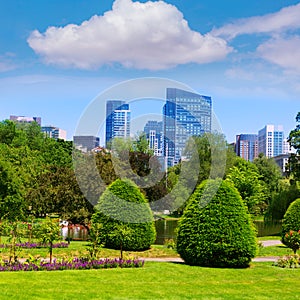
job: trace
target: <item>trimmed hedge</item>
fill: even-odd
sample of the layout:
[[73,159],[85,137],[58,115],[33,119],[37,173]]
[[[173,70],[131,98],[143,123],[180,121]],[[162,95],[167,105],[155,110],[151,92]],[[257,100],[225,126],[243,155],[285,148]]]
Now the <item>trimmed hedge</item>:
[[299,231],[300,229],[300,198],[298,198],[290,204],[284,216],[282,223],[282,242],[285,243],[284,236],[285,238],[285,234],[291,231]]
[[177,251],[185,262],[190,265],[218,267],[247,267],[253,257],[255,257],[257,249],[256,234],[256,230],[248,213],[247,208],[237,190],[230,181],[208,180],[199,185],[189,200],[178,226],[177,247]]
[[119,249],[133,251],[140,251],[149,249],[156,239],[156,230],[154,225],[152,212],[148,203],[145,197],[134,183],[127,179],[123,180],[117,179],[106,190],[101,196],[97,205],[96,206],[97,211],[92,217],[92,222],[98,223],[102,224],[102,230],[101,234],[104,247],[115,249]]

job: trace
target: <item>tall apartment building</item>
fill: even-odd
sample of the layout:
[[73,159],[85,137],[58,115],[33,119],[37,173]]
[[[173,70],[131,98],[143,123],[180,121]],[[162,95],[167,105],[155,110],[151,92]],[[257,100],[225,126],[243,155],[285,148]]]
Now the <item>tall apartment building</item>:
[[237,155],[245,159],[245,160],[252,161],[254,160],[254,158],[258,157],[258,135],[256,134],[241,134],[236,136],[235,151]]
[[39,126],[41,126],[41,117],[33,117],[19,116],[11,115],[10,118],[11,121],[19,122],[24,123],[30,123],[34,122],[38,123]]
[[163,108],[164,143],[164,155],[168,160],[168,165],[173,165],[178,163],[182,158],[186,143],[190,136],[199,136],[207,132],[211,132],[212,114],[212,101],[211,97],[201,95],[187,91],[175,88],[167,88],[166,95],[166,103]]
[[265,127],[258,131],[258,151],[259,153],[263,153],[267,158],[274,157],[280,155],[284,153],[284,135],[283,126],[266,125]]
[[112,138],[119,137],[130,137],[130,115],[129,104],[126,104],[125,101],[119,100],[108,100],[106,104],[106,135],[105,139],[106,141],[106,147]]
[[157,156],[163,156],[163,121],[159,121],[149,120],[144,127],[144,131],[149,142],[149,147],[154,151],[154,155]]
[[84,136],[74,136],[73,138],[74,146],[78,149],[83,151],[84,152],[90,151],[95,148],[99,147],[100,143],[100,138],[95,136],[86,136],[82,135]]
[[57,140],[58,139],[66,140],[67,136],[67,132],[64,130],[54,126],[42,126],[41,130],[42,130],[43,133],[45,133],[45,135],[49,137]]

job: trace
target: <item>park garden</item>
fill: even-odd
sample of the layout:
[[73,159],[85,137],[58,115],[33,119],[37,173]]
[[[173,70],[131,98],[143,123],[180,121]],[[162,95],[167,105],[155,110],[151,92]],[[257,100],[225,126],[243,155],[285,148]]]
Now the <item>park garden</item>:
[[[300,293],[299,277],[300,218],[299,167],[297,154],[291,157],[287,176],[283,177],[273,161],[261,155],[253,162],[247,162],[237,157],[221,135],[215,134],[195,138],[201,167],[196,177],[197,185],[186,202],[181,201],[188,193],[188,185],[182,181],[174,197],[168,199],[169,209],[178,220],[177,236],[174,241],[166,241],[165,245],[154,245],[156,234],[152,211],[156,201],[169,193],[179,181],[181,170],[191,162],[183,162],[162,174],[158,162],[152,161],[151,166],[161,179],[155,186],[140,188],[133,180],[132,173],[122,174],[122,180],[115,171],[111,152],[106,149],[94,154],[75,153],[83,159],[95,159],[98,172],[105,183],[106,189],[87,180],[89,173],[88,168],[81,168],[83,179],[95,198],[93,203],[87,200],[78,185],[72,163],[72,143],[45,138],[36,124],[26,125],[5,121],[0,124],[0,173],[0,282],[1,288],[0,299],[14,298],[19,299],[88,299],[196,299],[296,299]],[[145,137],[141,134],[134,142],[121,145],[117,158],[119,167],[123,165],[123,151],[129,153],[130,164],[134,173],[142,177],[150,173],[149,161],[152,155],[145,142]],[[63,241],[60,233],[59,218],[86,227],[89,233],[88,241]],[[212,144],[221,145],[226,152],[226,163],[223,176],[216,170],[214,179],[209,176]],[[253,220],[261,218],[266,222],[280,221],[283,227],[279,236],[257,238]],[[291,143],[299,151],[300,129],[298,125],[290,134]],[[263,247],[265,240],[277,240],[283,243]],[[259,256],[267,259],[262,262],[256,261]],[[119,204],[119,199],[126,200]],[[300,114],[296,120],[300,122]]]

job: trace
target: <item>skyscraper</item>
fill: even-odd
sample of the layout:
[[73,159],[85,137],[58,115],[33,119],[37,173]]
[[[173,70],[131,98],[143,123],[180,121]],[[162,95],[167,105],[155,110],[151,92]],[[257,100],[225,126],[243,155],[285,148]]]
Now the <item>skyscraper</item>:
[[106,145],[107,147],[110,140],[115,137],[130,137],[130,115],[129,104],[126,104],[125,101],[119,100],[108,100],[106,104]]
[[258,151],[259,153],[263,153],[267,158],[277,156],[284,153],[283,144],[284,146],[284,135],[283,126],[266,125],[263,129],[259,130],[258,135]]
[[144,128],[144,131],[149,142],[149,147],[154,151],[154,155],[157,156],[162,156],[163,154],[163,122],[161,121],[157,121],[151,120],[146,123],[146,124]]
[[211,132],[212,112],[212,102],[211,97],[201,95],[187,91],[175,88],[167,88],[166,95],[166,103],[163,108],[164,143],[164,154],[168,159],[168,165],[177,164],[180,160],[182,158],[186,143],[189,137],[194,136],[199,136],[207,132]]
[[241,134],[236,136],[236,138],[235,151],[237,155],[245,159],[245,160],[252,161],[254,160],[254,158],[258,157],[258,135],[256,134]]

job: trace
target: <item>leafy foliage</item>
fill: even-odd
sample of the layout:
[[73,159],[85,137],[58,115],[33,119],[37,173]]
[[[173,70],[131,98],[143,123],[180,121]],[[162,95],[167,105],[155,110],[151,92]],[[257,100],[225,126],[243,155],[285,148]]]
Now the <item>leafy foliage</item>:
[[44,222],[42,222],[37,225],[36,224],[35,234],[38,239],[41,243],[49,245],[48,246],[48,247],[50,258],[50,263],[52,263],[53,245],[54,241],[60,240],[61,238],[60,231],[60,227],[58,221],[59,220],[53,220],[49,218],[46,218]]
[[289,235],[290,231],[294,231],[298,232],[300,229],[300,197],[293,202],[291,203],[286,212],[283,219],[282,224],[282,242],[288,246],[288,242],[289,238],[285,236],[288,232]]
[[265,210],[266,206],[266,187],[260,179],[260,175],[257,168],[253,163],[243,160],[239,160],[237,164],[229,170],[229,174],[227,175],[227,179],[232,182],[239,192],[244,202],[247,206],[250,213],[255,214],[261,214]]
[[295,255],[298,249],[299,251],[300,245],[300,230],[298,231],[289,230],[291,231],[287,232],[283,238],[283,242],[285,245],[293,250],[293,251]]
[[300,192],[296,182],[295,181],[281,180],[278,184],[277,191],[272,193],[271,201],[265,214],[265,221],[269,222],[282,220],[287,209],[291,203],[295,200],[300,197]]
[[102,248],[103,246],[101,239],[102,229],[102,224],[92,222],[91,225],[89,232],[89,242],[87,246],[87,249],[89,253],[89,257],[91,260],[96,259],[98,259]]
[[300,156],[299,158],[300,150],[300,112],[297,113],[296,120],[297,124],[295,128],[290,133],[288,139],[288,141],[293,148],[296,149],[296,154],[291,154],[291,157],[289,158],[288,167],[288,171],[289,175],[292,175],[296,180],[300,180]]
[[229,181],[222,181],[218,190],[216,191],[219,184],[218,180],[205,181],[199,185],[189,200],[178,226],[177,247],[177,251],[187,264],[203,266],[226,267],[246,267],[255,255],[257,248],[255,234],[255,230],[250,217],[244,204],[238,192]]
[[146,199],[135,184],[129,180],[122,181],[118,179],[111,184],[101,196],[96,207],[99,211],[93,215],[92,220],[93,223],[101,223],[103,230],[103,240],[105,247],[116,249],[120,249],[120,239],[116,238],[117,232],[121,230],[129,232],[122,240],[123,250],[131,250],[138,251],[148,249],[155,240],[156,234],[155,227],[153,221],[152,213]]

